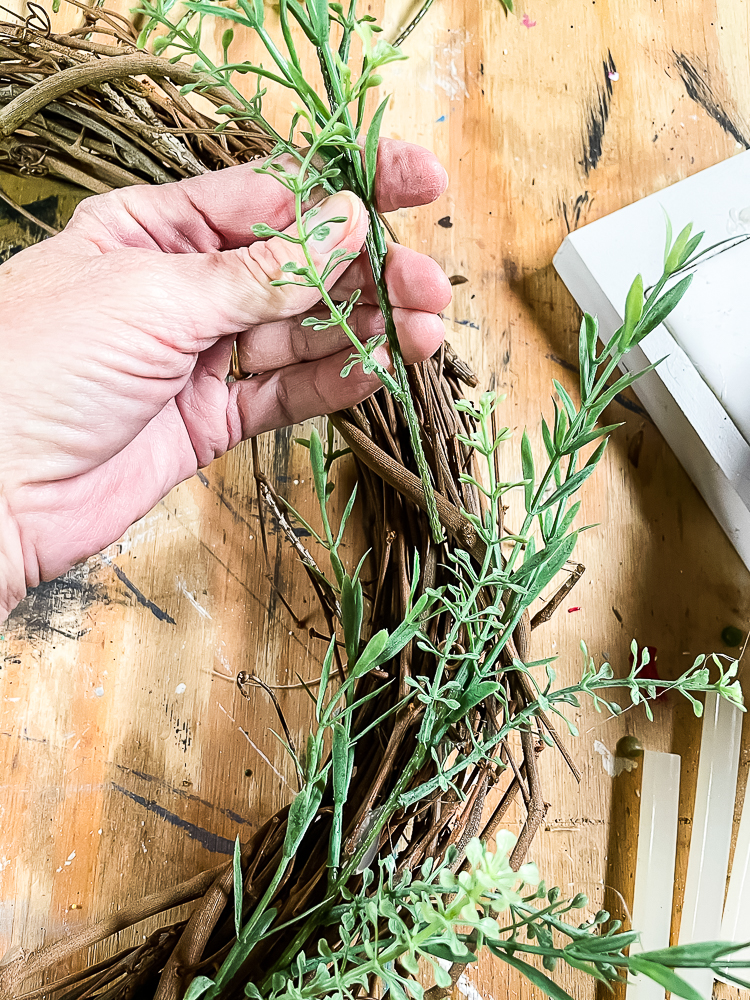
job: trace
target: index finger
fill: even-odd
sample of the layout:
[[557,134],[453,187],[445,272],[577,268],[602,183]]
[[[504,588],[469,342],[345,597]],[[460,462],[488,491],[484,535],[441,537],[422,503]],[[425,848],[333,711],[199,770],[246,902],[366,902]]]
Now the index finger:
[[[82,203],[68,228],[85,236],[104,252],[123,247],[147,248],[169,253],[208,252],[242,248],[256,241],[251,228],[261,222],[279,231],[287,229],[295,220],[293,196],[272,175],[256,172],[263,160],[254,161],[157,187],[142,185],[125,188],[88,199]],[[435,156],[423,147],[402,141],[383,139],[379,143],[376,177],[376,202],[381,212],[431,203],[441,195],[447,185],[447,174]],[[295,161],[286,155],[279,160],[293,170]]]

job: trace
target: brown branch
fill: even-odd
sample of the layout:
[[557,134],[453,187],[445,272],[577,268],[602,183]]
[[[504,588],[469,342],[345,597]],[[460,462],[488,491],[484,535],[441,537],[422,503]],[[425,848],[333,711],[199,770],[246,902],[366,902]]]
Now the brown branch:
[[[413,502],[423,511],[427,510],[424,488],[419,478],[389,456],[361,431],[343,413],[333,413],[329,418],[351,449],[361,461],[379,475],[386,483]],[[480,562],[484,558],[485,547],[473,526],[454,505],[437,493],[435,497],[441,524],[456,540]]]

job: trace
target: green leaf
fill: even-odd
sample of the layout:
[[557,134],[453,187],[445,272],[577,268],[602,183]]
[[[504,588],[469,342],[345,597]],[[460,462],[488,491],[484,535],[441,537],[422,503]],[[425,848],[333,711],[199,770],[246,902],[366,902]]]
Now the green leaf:
[[241,931],[242,917],[243,895],[244,889],[241,862],[241,848],[239,836],[237,836],[235,841],[233,859],[233,883],[234,905],[234,919],[236,936],[239,938]]
[[549,459],[553,460],[556,454],[554,445],[549,427],[544,417],[542,417],[542,436],[544,445]]
[[702,231],[697,234],[689,241],[684,250],[680,264],[682,266],[689,262],[692,255],[695,251],[705,235],[705,231]]
[[527,432],[524,430],[521,443],[522,474],[525,481],[524,488],[525,503],[527,511],[531,509],[533,498],[535,474],[533,454]]
[[626,299],[624,323],[619,342],[619,350],[627,351],[643,311],[644,299],[644,289],[642,276],[638,274],[631,285]]
[[555,490],[540,508],[539,513],[555,505],[578,490],[594,471],[607,445],[607,438],[599,444],[584,467],[565,480],[559,488]]
[[501,948],[496,946],[491,942],[486,942],[489,949],[498,957],[521,973],[532,985],[537,987],[552,1000],[573,1000],[572,996],[536,967],[509,954]]
[[658,964],[676,968],[706,968],[717,962],[724,957],[748,947],[749,943],[732,943],[724,941],[708,941],[674,946],[668,948],[639,953],[638,957]]
[[665,246],[663,264],[666,271],[667,260],[671,249],[673,232],[671,220],[666,210],[662,207],[665,217],[666,227]]
[[383,629],[374,635],[367,644],[358,659],[354,668],[350,673],[350,679],[359,678],[382,662],[381,657],[388,644],[389,634],[387,630]]
[[575,418],[576,414],[576,408],[570,396],[563,386],[555,379],[553,379],[553,384],[564,406],[571,423]]
[[667,317],[677,305],[688,289],[693,279],[693,275],[688,275],[661,296],[655,304],[644,314],[632,340],[631,346],[638,343]]
[[191,982],[185,995],[183,1000],[196,1000],[205,994],[208,989],[215,985],[214,981],[204,976],[198,976]]
[[566,455],[579,450],[598,438],[604,435],[608,435],[621,426],[625,422],[620,422],[613,424],[595,428],[591,431],[581,437],[574,440],[561,454]]
[[335,651],[336,638],[334,634],[331,639],[323,662],[316,703],[316,719],[321,720],[325,698]]
[[355,584],[347,574],[344,578],[341,590],[341,599],[342,623],[348,660],[350,667],[355,665],[358,657],[363,613],[363,600],[362,587],[358,580]]
[[292,802],[288,812],[287,826],[283,848],[284,858],[291,859],[294,855],[316,813],[322,797],[323,789],[321,780],[308,784],[298,793]]
[[346,729],[338,722],[334,722],[333,727],[332,754],[332,778],[334,801],[342,804],[346,799],[348,789],[349,757],[349,739]]
[[330,19],[328,5],[328,0],[308,0],[306,4],[315,38],[319,47],[327,46],[330,35]]
[[595,422],[603,411],[614,399],[618,394],[622,392],[640,378],[657,367],[663,359],[659,359],[658,361],[651,364],[638,371],[630,371],[619,379],[591,405],[587,415],[587,422]]
[[548,562],[544,563],[527,595],[527,599],[529,603],[534,600],[562,568],[574,550],[579,532],[574,532],[568,535]]
[[629,957],[628,966],[630,970],[643,974],[676,996],[689,1000],[707,1000],[698,991],[670,969],[655,962],[647,960],[639,955]]
[[372,199],[373,195],[377,163],[378,145],[383,116],[390,98],[386,97],[379,105],[370,123],[364,145],[364,152],[366,179],[366,188],[368,199]]
[[594,368],[596,356],[596,346],[598,335],[598,321],[588,313],[584,313],[579,335],[579,358],[580,380],[580,390],[582,402],[585,402],[592,385],[595,373]]
[[667,256],[664,266],[664,271],[670,274],[680,266],[681,257],[690,237],[692,230],[693,223],[691,222],[684,227],[675,240]]

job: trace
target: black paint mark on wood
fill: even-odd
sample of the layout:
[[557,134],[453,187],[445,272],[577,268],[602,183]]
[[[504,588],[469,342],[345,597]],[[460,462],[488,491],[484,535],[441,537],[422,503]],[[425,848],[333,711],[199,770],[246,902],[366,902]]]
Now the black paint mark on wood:
[[453,227],[453,223],[449,215],[441,218],[437,221],[437,225],[442,227],[448,229]]
[[207,488],[210,488],[210,482],[202,471],[198,470],[196,474],[201,483]]
[[[637,403],[625,397],[622,393],[618,393],[613,399],[624,408],[641,416],[653,423],[650,416],[646,410]],[[547,352],[546,357],[565,369],[578,374],[579,370],[578,366],[558,356]]]
[[717,94],[717,85],[706,63],[695,56],[690,56],[673,50],[676,67],[689,97],[702,108],[727,133],[746,149],[750,149],[750,130],[736,110],[731,106],[731,102]]
[[589,192],[585,191],[576,197],[569,209],[566,201],[560,199],[558,203],[560,214],[563,216],[568,234],[579,227],[581,221],[582,213],[590,207],[589,196]]
[[141,806],[170,825],[184,831],[189,838],[197,841],[210,852],[228,855],[234,854],[234,842],[226,838],[216,835],[205,829],[187,821],[161,806],[153,800],[148,799],[112,782],[113,789]]
[[157,776],[130,768],[116,763],[117,770],[134,777],[150,785],[154,785],[188,802],[194,802],[211,810],[227,817],[234,822],[244,825],[256,826],[255,822],[230,809],[221,808],[194,793],[173,786]]
[[93,569],[88,562],[75,567],[65,574],[28,591],[27,595],[9,617],[4,629],[9,633],[22,634],[29,638],[42,638],[49,639],[53,631],[68,635],[76,633],[80,627],[79,617],[94,604],[109,604],[111,600],[107,588],[97,580],[91,579]]
[[610,74],[616,74],[616,67],[611,53],[609,50],[606,57],[602,62],[603,80],[597,84],[595,93],[590,103],[584,110],[583,158],[580,162],[586,176],[597,167],[602,155],[604,134],[610,113],[613,90]]
[[137,602],[148,609],[158,620],[167,622],[173,625],[176,624],[174,619],[165,611],[160,608],[153,602],[146,597],[129,579],[119,566],[112,562],[110,564],[113,571],[118,578],[135,597]]

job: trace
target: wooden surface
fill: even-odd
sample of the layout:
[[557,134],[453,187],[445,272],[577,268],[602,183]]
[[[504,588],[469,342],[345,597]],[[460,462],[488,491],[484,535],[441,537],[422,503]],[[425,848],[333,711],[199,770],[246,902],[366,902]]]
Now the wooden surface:
[[[0,947],[34,949],[138,896],[224,859],[237,832],[244,838],[290,794],[291,768],[269,727],[272,723],[265,695],[244,701],[233,682],[237,671],[251,669],[272,684],[317,676],[322,644],[294,625],[266,577],[247,448],[242,447],[177,489],[105,553],[29,595],[0,636]],[[526,425],[539,452],[539,407],[547,412],[553,376],[575,395],[577,311],[550,263],[566,232],[750,146],[750,29],[747,0],[571,0],[533,3],[507,18],[497,0],[438,0],[404,47],[411,60],[389,68],[385,86],[394,94],[383,131],[433,148],[450,171],[451,187],[434,207],[398,213],[394,223],[403,241],[436,257],[448,273],[466,276],[445,316],[448,336],[488,383],[507,393],[502,419],[518,432],[504,459],[517,472],[519,434]],[[623,421],[595,478],[585,488],[580,523],[597,523],[578,544],[586,575],[553,621],[535,633],[535,654],[558,653],[561,678],[574,678],[580,670],[580,639],[623,674],[632,637],[657,649],[662,675],[675,676],[699,651],[724,650],[719,633],[726,624],[746,625],[750,616],[748,573],[634,396],[627,395],[603,414],[607,423]],[[592,911],[603,906],[624,919],[632,897],[639,772],[610,779],[593,742],[612,748],[624,731],[638,734],[646,746],[683,755],[677,903],[684,877],[701,724],[677,700],[657,704],[654,725],[634,710],[613,721],[584,708],[574,718],[582,734],[570,747],[584,775],[579,787],[552,750],[541,756],[549,814],[531,853],[550,884],[589,894]],[[294,505],[313,510],[304,452],[289,429],[265,437],[262,447],[268,472]],[[301,619],[308,614],[309,595],[295,558],[269,521],[270,573]],[[460,986],[466,996],[531,998],[539,993],[488,959]],[[391,37],[418,5],[410,0],[372,3]],[[304,695],[282,690],[279,701],[302,733],[308,723]],[[561,970],[559,980],[578,998],[593,996],[593,985]],[[747,751],[741,761],[741,788],[750,762]]]

